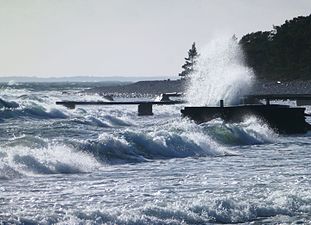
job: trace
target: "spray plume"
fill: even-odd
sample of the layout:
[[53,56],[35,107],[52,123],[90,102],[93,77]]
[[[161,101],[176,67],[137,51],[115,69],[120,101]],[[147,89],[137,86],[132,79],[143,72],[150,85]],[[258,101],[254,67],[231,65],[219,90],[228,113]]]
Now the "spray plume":
[[204,48],[200,51],[200,55],[197,59],[197,62],[194,67],[194,72],[189,75],[191,78],[188,85],[188,89],[186,93],[186,98],[190,105],[194,106],[215,106],[219,104],[219,100],[223,99],[226,104],[235,104],[239,102],[239,97],[247,93],[253,82],[254,75],[252,69],[247,67],[244,62],[244,57],[243,52],[237,41],[231,37],[229,38],[219,38],[212,41]]

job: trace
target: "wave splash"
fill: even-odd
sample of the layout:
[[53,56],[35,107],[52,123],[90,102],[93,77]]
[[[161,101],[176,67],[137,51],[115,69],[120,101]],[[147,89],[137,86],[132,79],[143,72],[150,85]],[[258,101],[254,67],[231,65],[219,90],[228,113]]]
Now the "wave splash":
[[239,97],[247,93],[248,88],[251,87],[254,75],[252,70],[245,66],[243,52],[237,41],[230,37],[231,38],[219,38],[212,41],[201,51],[201,55],[198,57],[197,62],[194,67],[194,72],[190,76],[190,83],[186,95],[189,104],[199,106],[216,106],[222,98],[226,104],[233,104],[238,103]]

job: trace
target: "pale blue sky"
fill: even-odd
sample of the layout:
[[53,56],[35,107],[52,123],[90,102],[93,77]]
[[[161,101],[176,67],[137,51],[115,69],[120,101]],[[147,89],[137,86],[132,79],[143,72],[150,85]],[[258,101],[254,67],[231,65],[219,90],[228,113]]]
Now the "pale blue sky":
[[200,49],[214,37],[224,34],[236,34],[238,38],[247,33],[260,30],[271,30],[273,25],[281,25],[285,20],[301,15],[309,15],[311,11],[311,0],[147,0],[6,0],[0,0],[0,76],[13,76],[18,75],[47,77],[52,76],[75,76],[80,75],[93,76],[175,76],[179,73],[185,57],[194,40]]

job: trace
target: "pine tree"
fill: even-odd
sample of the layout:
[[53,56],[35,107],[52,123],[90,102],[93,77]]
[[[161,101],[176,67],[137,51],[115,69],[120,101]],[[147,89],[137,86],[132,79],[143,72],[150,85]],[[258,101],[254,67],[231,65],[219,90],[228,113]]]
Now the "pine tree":
[[193,42],[191,50],[190,48],[188,52],[188,56],[189,57],[185,58],[185,62],[183,66],[182,65],[183,71],[178,75],[183,79],[187,78],[194,70],[194,66],[196,62],[197,58],[199,55],[196,48],[195,43],[196,42]]

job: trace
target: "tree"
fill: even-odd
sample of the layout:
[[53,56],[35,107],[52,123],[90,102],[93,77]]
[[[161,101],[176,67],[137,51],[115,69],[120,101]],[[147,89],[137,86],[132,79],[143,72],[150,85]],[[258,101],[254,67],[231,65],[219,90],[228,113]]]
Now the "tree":
[[272,31],[258,32],[248,34],[242,37],[239,43],[241,44],[245,53],[247,65],[253,68],[258,79],[277,80],[294,80],[298,79],[303,80],[310,80],[311,78],[311,15],[305,17],[300,16],[291,20],[288,20],[283,24],[279,26],[274,26]]
[[196,62],[197,58],[199,55],[196,48],[195,43],[196,42],[193,42],[191,50],[190,48],[188,52],[188,56],[189,57],[185,58],[185,62],[183,66],[182,65],[183,71],[178,75],[183,79],[187,78],[194,70],[194,66]]

